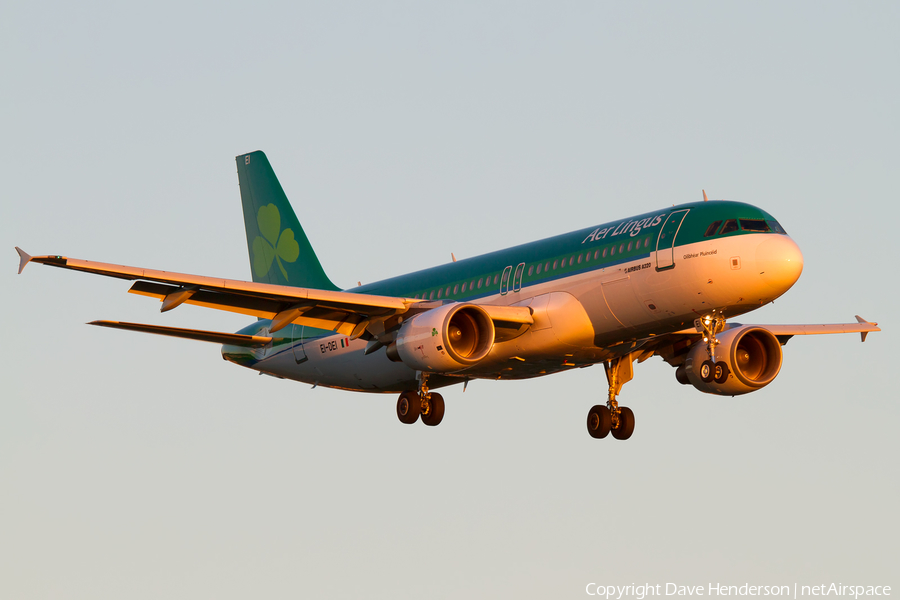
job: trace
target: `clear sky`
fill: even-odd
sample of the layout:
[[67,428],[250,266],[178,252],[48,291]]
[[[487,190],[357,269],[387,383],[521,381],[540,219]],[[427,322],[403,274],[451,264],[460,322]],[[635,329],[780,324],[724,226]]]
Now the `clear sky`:
[[[887,584],[900,594],[897,499],[900,494],[896,348],[900,6],[894,2],[445,2],[88,2],[9,2],[0,21],[0,156],[1,305],[7,320],[0,366],[0,598],[580,598],[587,584]],[[186,306],[160,316],[156,302],[126,293],[129,283],[33,265],[16,277],[15,244],[27,251],[238,279],[250,278],[234,156],[258,149],[266,151],[330,277],[340,285],[351,286],[536,239],[711,195],[749,202],[773,213],[804,250],[805,272],[789,294],[741,320],[760,323],[845,322],[860,314],[885,328],[862,345],[857,335],[792,339],[778,380],[758,393],[736,398],[712,397],[676,383],[673,370],[656,357],[638,366],[620,401],[636,410],[637,430],[629,442],[590,440],[583,425],[589,407],[606,399],[602,366],[516,383],[479,382],[445,391],[447,416],[437,429],[399,424],[393,396],[339,392],[266,377],[223,362],[216,345],[87,327],[87,320],[110,319],[234,331],[248,318]]]

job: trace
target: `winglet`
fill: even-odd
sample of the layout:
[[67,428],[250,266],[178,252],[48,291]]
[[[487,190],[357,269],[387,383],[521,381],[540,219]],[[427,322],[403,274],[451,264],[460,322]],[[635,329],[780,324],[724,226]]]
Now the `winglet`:
[[[858,315],[855,315],[855,317],[859,323],[862,323],[869,324],[877,326],[877,323],[873,323],[869,322],[863,318]],[[861,337],[861,341],[865,343],[868,332],[862,332],[860,333]]]
[[21,274],[26,265],[31,261],[32,257],[20,248],[18,247],[14,247],[19,255],[20,259],[19,263],[18,274]]

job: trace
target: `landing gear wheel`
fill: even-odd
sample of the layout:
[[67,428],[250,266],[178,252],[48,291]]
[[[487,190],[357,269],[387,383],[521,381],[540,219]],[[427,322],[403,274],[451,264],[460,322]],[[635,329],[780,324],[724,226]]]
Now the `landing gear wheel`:
[[437,393],[431,393],[428,402],[429,410],[421,415],[421,419],[424,424],[428,426],[437,426],[443,420],[445,404],[441,395]]
[[704,383],[708,383],[712,382],[715,376],[714,365],[711,360],[706,360],[701,364],[700,369],[700,378]]
[[596,439],[601,439],[606,437],[609,433],[611,429],[611,414],[609,408],[604,405],[596,405],[590,409],[587,418],[587,428],[590,435]]
[[612,429],[611,432],[614,438],[621,440],[625,440],[630,438],[634,430],[635,424],[635,419],[633,411],[627,407],[620,407],[618,426]]
[[726,364],[721,362],[715,364],[713,371],[713,377],[714,381],[718,384],[724,384],[727,380],[729,376],[729,370]]
[[409,424],[415,423],[419,416],[421,408],[421,401],[417,392],[411,391],[406,391],[401,394],[397,403],[397,416],[402,423]]

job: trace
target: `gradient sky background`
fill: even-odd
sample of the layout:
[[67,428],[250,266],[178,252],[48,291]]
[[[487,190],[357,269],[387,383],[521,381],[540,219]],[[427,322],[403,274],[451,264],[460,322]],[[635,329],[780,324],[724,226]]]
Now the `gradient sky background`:
[[[587,583],[859,584],[899,586],[900,493],[896,347],[900,5],[894,2],[423,3],[95,2],[11,2],[0,20],[0,173],[2,180],[0,303],[7,320],[0,366],[0,598],[580,598]],[[393,395],[357,395],[263,377],[222,361],[216,345],[87,327],[87,320],[111,319],[233,331],[249,322],[245,317],[187,306],[161,316],[156,302],[126,293],[129,283],[33,265],[16,277],[15,244],[27,251],[238,279],[250,278],[234,156],[257,149],[266,151],[331,279],[347,287],[465,257],[679,203],[710,197],[752,202],[775,214],[805,253],[804,275],[785,297],[741,320],[759,323],[845,322],[860,314],[885,328],[862,345],[857,335],[794,339],[786,346],[783,372],[771,386],[745,397],[715,398],[676,383],[673,370],[657,357],[640,365],[620,399],[638,415],[636,433],[627,443],[589,439],[584,423],[588,407],[605,399],[606,381],[600,366],[527,382],[480,382],[446,390],[447,416],[438,429],[399,424]]]

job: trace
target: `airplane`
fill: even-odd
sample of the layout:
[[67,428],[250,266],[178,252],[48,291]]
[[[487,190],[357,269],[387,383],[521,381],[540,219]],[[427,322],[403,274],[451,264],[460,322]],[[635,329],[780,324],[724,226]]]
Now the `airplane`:
[[630,439],[636,425],[633,411],[617,402],[623,385],[634,377],[633,365],[658,355],[675,369],[675,380],[707,394],[733,396],[756,391],[770,384],[781,371],[784,345],[795,335],[860,333],[863,343],[868,333],[880,331],[877,324],[856,316],[857,323],[790,325],[746,325],[730,320],[776,300],[793,286],[803,270],[803,254],[775,217],[748,203],[708,200],[673,206],[482,255],[447,264],[343,290],[329,280],[263,151],[236,156],[252,281],[239,281],[87,261],[58,255],[31,256],[19,248],[19,274],[31,262],[134,281],[128,292],[161,300],[161,313],[189,304],[253,316],[258,320],[234,333],[102,320],[91,325],[218,343],[224,360],[268,375],[319,386],[374,393],[399,393],[395,411],[401,423],[437,426],[445,416],[444,398],[433,390],[478,379],[508,380],[533,378],[603,363],[608,384],[607,401],[589,408],[586,425],[591,438]]

